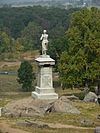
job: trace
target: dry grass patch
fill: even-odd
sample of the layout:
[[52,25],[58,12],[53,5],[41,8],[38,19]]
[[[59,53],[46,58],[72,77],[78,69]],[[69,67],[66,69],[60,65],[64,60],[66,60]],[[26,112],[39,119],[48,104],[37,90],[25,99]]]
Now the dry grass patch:
[[17,77],[14,75],[0,75],[0,92],[18,92],[21,88],[21,87],[17,81]]

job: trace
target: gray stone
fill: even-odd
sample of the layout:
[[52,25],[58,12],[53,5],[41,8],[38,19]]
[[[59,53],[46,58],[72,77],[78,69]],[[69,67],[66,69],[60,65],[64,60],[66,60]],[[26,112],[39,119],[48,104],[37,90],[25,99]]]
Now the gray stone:
[[3,109],[3,115],[7,116],[8,117],[19,117],[26,116],[24,117],[31,116],[44,116],[45,112],[48,107],[49,103],[53,102],[50,100],[51,101],[45,100],[40,100],[36,99],[36,100],[30,97],[28,98],[26,98],[11,102],[6,105]]
[[81,122],[81,126],[89,127],[94,125],[94,122],[90,120],[86,119],[82,119],[84,120],[81,120],[80,124]]
[[70,95],[72,96],[67,96],[66,95],[67,99],[74,101],[72,100],[79,100],[79,98],[74,95]]
[[88,94],[90,89],[89,90],[88,86],[87,84],[84,88],[84,91],[83,92],[85,95]]
[[97,100],[97,95],[94,93],[93,92],[89,92],[89,93],[85,95],[84,101],[87,102],[96,102]]
[[99,94],[97,100],[100,105],[100,96]]
[[3,115],[9,117],[22,117],[22,116],[26,117],[41,116],[45,116],[45,114],[52,112],[62,112],[75,114],[79,114],[81,112],[75,108],[71,103],[72,102],[65,97],[67,96],[63,96],[61,97],[57,100],[56,101],[50,100],[41,100],[30,98],[32,97],[22,99],[8,103],[3,109]]
[[96,127],[94,133],[100,133],[100,127]]
[[29,126],[36,128],[48,128],[50,127],[46,124],[42,122],[32,121],[26,120],[24,121],[17,121],[16,124],[18,126],[28,126],[31,127]]
[[25,121],[17,121],[16,124],[18,126],[31,126],[33,124],[28,123]]
[[98,119],[100,120],[100,115],[98,115],[97,118]]
[[51,105],[47,110],[46,112],[61,112],[75,114],[80,114],[80,111],[76,108],[73,106],[72,105],[70,101],[71,100],[68,100],[66,96],[63,96],[61,97],[53,103]]

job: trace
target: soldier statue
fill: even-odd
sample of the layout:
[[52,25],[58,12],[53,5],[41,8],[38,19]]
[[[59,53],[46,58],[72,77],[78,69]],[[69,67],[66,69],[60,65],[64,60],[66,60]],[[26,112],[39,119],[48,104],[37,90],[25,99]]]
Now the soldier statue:
[[46,55],[46,53],[48,46],[48,35],[46,30],[44,30],[42,35],[41,36],[40,40],[42,41],[42,55]]

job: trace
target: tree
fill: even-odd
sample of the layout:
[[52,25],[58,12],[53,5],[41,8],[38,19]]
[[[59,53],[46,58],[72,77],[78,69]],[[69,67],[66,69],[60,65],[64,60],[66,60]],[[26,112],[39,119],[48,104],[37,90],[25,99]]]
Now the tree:
[[60,57],[60,56],[65,49],[67,49],[68,45],[67,44],[67,40],[64,35],[63,37],[61,37],[58,39],[56,39],[50,42],[49,45],[48,51],[47,51],[50,56],[55,60],[56,64],[56,69],[58,72],[57,68],[58,70],[58,65]]
[[39,46],[40,42],[39,44],[40,40],[39,42],[40,35],[42,31],[41,27],[36,24],[33,22],[29,22],[28,26],[26,27],[25,28],[22,32],[21,34],[21,38],[20,38],[22,45],[24,49],[24,51],[31,50],[38,48],[39,48]]
[[0,50],[1,54],[3,52],[11,52],[13,46],[11,46],[11,38],[4,32],[0,31]]
[[72,86],[74,85],[81,84],[89,85],[96,84],[98,85],[98,90],[100,87],[100,46],[100,10],[96,8],[87,9],[85,8],[73,14],[70,27],[66,33],[66,37],[68,40],[68,51],[66,51],[61,55],[59,69],[62,83],[63,82],[69,84]]
[[33,74],[32,65],[27,61],[23,61],[21,64],[19,69],[18,70],[18,80],[19,84],[22,84],[22,89],[25,91],[31,91],[32,89],[32,82],[34,78]]

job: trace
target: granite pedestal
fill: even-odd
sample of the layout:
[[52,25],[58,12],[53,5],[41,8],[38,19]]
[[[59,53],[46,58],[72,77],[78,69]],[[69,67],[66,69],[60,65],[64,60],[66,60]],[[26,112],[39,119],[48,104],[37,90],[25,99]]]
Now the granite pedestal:
[[52,68],[55,64],[55,62],[52,58],[51,59],[49,55],[42,55],[38,58],[34,60],[37,62],[38,67],[37,82],[37,87],[36,85],[35,90],[36,91],[32,92],[32,97],[36,99],[40,99],[47,100],[45,99],[49,100],[53,100],[58,99],[58,94],[56,94],[54,89],[53,87],[52,72]]

